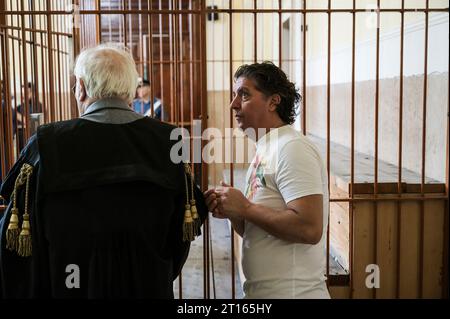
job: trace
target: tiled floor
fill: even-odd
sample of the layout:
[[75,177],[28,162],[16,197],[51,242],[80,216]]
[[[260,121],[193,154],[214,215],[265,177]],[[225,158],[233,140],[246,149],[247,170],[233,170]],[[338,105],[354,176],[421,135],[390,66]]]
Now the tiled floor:
[[[211,259],[210,268],[210,298],[215,299],[227,299],[232,298],[231,280],[231,248],[230,229],[227,221],[210,217],[211,232],[210,237],[211,241],[210,250]],[[204,282],[203,259],[203,234],[191,244],[191,248],[189,256],[182,273],[182,297],[186,299],[196,299],[204,297]],[[236,293],[235,297],[239,299],[243,297],[241,285],[237,271],[237,267],[235,264],[235,281]],[[179,298],[179,279],[174,282],[174,290],[175,298]]]

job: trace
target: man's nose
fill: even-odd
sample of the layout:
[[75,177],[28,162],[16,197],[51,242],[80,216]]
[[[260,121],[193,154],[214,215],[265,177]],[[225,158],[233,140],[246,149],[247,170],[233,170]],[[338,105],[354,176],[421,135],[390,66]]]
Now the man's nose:
[[234,110],[239,109],[241,105],[240,102],[239,96],[237,96],[231,101],[230,105],[230,109]]

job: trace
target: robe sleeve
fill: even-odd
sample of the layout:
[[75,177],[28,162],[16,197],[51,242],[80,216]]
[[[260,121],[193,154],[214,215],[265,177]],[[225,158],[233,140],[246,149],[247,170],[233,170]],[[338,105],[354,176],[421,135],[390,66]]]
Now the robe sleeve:
[[[6,248],[6,233],[11,215],[12,204],[11,197],[16,179],[19,174],[22,167],[26,162],[34,167],[30,182],[30,187],[31,191],[29,201],[29,209],[31,228],[34,229],[35,202],[37,187],[37,176],[39,157],[37,149],[37,140],[35,134],[21,153],[19,158],[10,171],[1,187],[0,192],[8,204],[7,208],[0,221],[0,286],[1,290],[0,295],[4,298],[26,298],[31,297],[33,293],[32,280],[32,267],[33,263],[31,257],[20,257],[15,251],[11,251]],[[17,206],[21,212],[24,206],[24,192],[22,188],[17,195]]]

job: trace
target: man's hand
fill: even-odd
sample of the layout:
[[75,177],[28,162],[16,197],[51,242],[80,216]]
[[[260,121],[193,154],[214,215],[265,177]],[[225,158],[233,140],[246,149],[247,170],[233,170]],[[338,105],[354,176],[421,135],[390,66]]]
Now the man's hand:
[[252,204],[239,190],[221,181],[221,187],[215,189],[217,207],[219,213],[227,218],[237,220],[243,220],[244,218],[245,212]]
[[213,217],[223,219],[227,217],[225,216],[219,212],[218,205],[218,194],[216,194],[215,189],[215,187],[204,192],[205,201],[209,211],[212,213]]
[[222,187],[207,190],[204,194],[206,203],[210,212],[212,212],[213,217],[223,219],[227,218],[231,221],[233,229],[242,237],[245,229],[243,214],[242,209],[251,204],[240,191],[221,181]]

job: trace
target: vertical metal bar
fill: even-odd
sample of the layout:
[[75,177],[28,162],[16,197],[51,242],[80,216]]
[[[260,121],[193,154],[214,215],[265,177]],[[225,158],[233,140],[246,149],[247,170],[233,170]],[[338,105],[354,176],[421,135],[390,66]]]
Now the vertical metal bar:
[[[47,69],[45,65],[44,48],[44,37],[42,32],[38,35],[40,35],[39,39],[40,43],[41,71],[41,79],[43,96],[42,105],[42,109],[44,121],[46,124],[48,121],[48,115],[47,111],[48,103],[48,96],[46,88],[46,81],[45,70]],[[39,17],[39,28],[43,30],[43,25],[42,20],[43,16],[41,14]],[[38,2],[38,10],[40,11],[42,10],[41,6],[41,2]]]
[[[127,30],[127,14],[124,13],[123,16],[123,24],[122,24],[124,36],[123,44],[126,46],[128,41]],[[127,0],[122,0],[122,4],[124,11],[126,8],[126,6]]]
[[[427,108],[427,88],[428,80],[427,82],[428,64],[428,47],[429,15],[428,11],[429,7],[429,0],[426,0],[425,23],[425,32],[424,55],[424,66],[423,99],[423,104],[422,147],[422,156],[421,179],[421,197],[425,197],[425,178],[426,174],[425,170],[426,158],[426,130]],[[422,298],[423,294],[423,279],[424,259],[423,261],[424,253],[424,202],[423,199],[420,203],[420,214],[421,218],[420,229],[420,246],[419,263],[420,261],[419,270],[419,298]]]
[[[401,14],[400,47],[400,73],[399,78],[400,82],[399,84],[400,88],[399,97],[399,133],[398,140],[399,138],[398,149],[399,156],[398,159],[398,179],[397,192],[400,197],[402,193],[402,154],[403,132],[403,96],[404,56],[404,0],[402,0]],[[398,299],[400,296],[400,261],[401,237],[401,233],[402,229],[401,225],[402,219],[401,201],[397,201],[397,235],[396,242],[397,240],[396,273],[396,298]]]
[[[112,42],[112,29],[111,14],[108,14],[108,21],[109,37],[109,42]],[[109,10],[111,10],[111,2],[110,0],[108,4],[109,6]]]
[[[169,64],[170,82],[169,80],[170,86],[170,105],[171,113],[170,122],[176,122],[176,116],[177,116],[175,107],[174,98],[174,88],[173,81],[174,77],[173,72],[174,74],[173,65],[173,33],[172,35],[173,29],[172,24],[173,14],[169,13],[168,25],[169,29]],[[169,0],[169,9],[172,9],[172,4],[173,0]]]
[[[131,53],[133,54],[133,28],[132,26],[133,14],[130,14],[129,17],[128,21],[129,35],[129,48]],[[131,10],[132,8],[132,1],[128,1],[128,9]]]
[[[3,56],[4,52],[3,44],[4,38],[2,29],[0,29],[0,53],[1,63],[0,69],[1,73],[0,80],[0,185],[3,180],[3,176],[6,176],[6,157],[7,153],[6,148],[6,144],[7,140],[5,136],[6,134],[6,129],[3,124],[6,123],[4,116],[6,108],[7,108],[3,92],[4,92],[4,84],[5,80],[4,73],[4,69],[6,68],[6,64],[4,64]],[[0,14],[0,24],[3,24],[3,14]],[[4,10],[3,3],[0,6],[0,10]]]
[[306,1],[308,0],[303,0],[303,19],[302,23],[303,33],[303,62],[302,60],[303,65],[302,96],[303,100],[302,107],[303,105],[302,112],[302,131],[305,136],[306,134],[306,122],[307,124],[306,117],[307,113],[306,112],[307,103],[306,90],[306,38]]
[[[37,51],[36,38],[36,32],[32,30],[31,35],[30,44],[30,48],[32,51],[32,66],[33,88],[34,92],[33,101],[35,108],[34,112],[39,112],[39,98],[38,73],[37,56],[36,49]],[[36,16],[31,14],[30,19],[31,29],[36,29]],[[31,6],[30,11],[35,11],[35,2],[29,1],[29,8]]]
[[[69,57],[72,61],[76,61],[75,60],[81,50],[80,29],[75,23],[72,26],[72,47],[73,53],[72,51]],[[71,94],[70,97],[71,116],[74,118],[79,116],[79,112],[76,103],[75,97]],[[78,6],[79,4],[79,0],[74,0],[74,5]],[[74,18],[77,19],[76,15]]]
[[[18,122],[17,112],[18,104],[18,100],[16,74],[16,50],[15,41],[13,37],[15,35],[15,31],[11,29],[11,38],[12,38],[11,43],[12,65],[13,70],[12,75],[13,79],[12,84],[13,82],[13,90],[14,106],[13,117],[16,119],[14,125],[15,129],[12,135],[13,139],[16,137],[15,145],[17,150],[19,149],[18,128],[17,122]],[[14,148],[12,144],[11,149],[11,153],[13,156],[13,162],[16,157],[16,152],[14,152]],[[21,77],[21,73],[20,56],[18,59],[19,76]],[[6,45],[9,46],[9,41],[8,37],[10,31],[6,30],[7,37],[6,38]],[[11,24],[14,25],[14,18],[10,16]],[[10,0],[10,8],[12,8],[12,0]],[[20,17],[16,16],[17,20],[17,27],[19,18]]]
[[101,25],[101,21],[102,17],[100,11],[101,13],[101,0],[96,0],[95,5],[95,9],[98,10],[99,10],[97,15],[96,16],[96,30],[95,34],[96,38],[96,42],[97,44],[101,43],[102,32]]
[[[330,116],[331,109],[330,100],[331,96],[330,92],[331,80],[331,0],[328,0],[328,12],[327,16],[328,20],[328,34],[327,42],[328,40],[327,53],[327,114],[326,118],[327,136],[326,150],[327,154],[327,174],[328,182],[327,180],[328,189],[328,193],[330,193]],[[330,241],[329,236],[330,238],[330,217],[329,215],[330,211],[328,208],[327,240],[326,245],[326,275],[329,279],[329,267]],[[329,281],[327,279],[327,286],[329,285]]]
[[[207,127],[207,88],[206,84],[207,78],[206,47],[206,5],[204,1],[201,1],[200,34],[200,39],[201,47],[200,51],[201,61],[200,67],[201,81],[201,104],[202,124],[202,128]],[[206,286],[205,297],[210,298],[209,287],[209,252],[207,249],[206,272]],[[207,166],[202,162],[202,189],[206,188],[208,184],[208,175]],[[205,234],[204,239],[204,246],[206,241],[207,248],[208,246],[209,238],[206,238],[209,232],[209,216],[205,219],[205,224],[203,233]],[[202,150],[205,143],[202,139]]]
[[[5,67],[2,69],[3,75],[4,106],[6,109],[6,119],[7,119],[5,131],[5,156],[6,164],[3,171],[5,175],[10,169],[14,163],[13,136],[14,136],[12,120],[12,116],[10,83],[10,71]],[[5,66],[10,64],[9,55],[10,57],[9,46],[9,32],[6,28],[3,33],[3,37],[1,43],[3,54],[2,58]],[[2,23],[6,24],[6,16],[2,16],[3,20]],[[4,3],[4,8],[6,8],[6,3]],[[14,62],[13,64],[13,71],[14,69]]]
[[[180,120],[179,95],[179,62],[178,31],[178,21],[177,23],[178,14],[174,13],[171,20],[172,24],[172,44],[173,54],[172,58],[173,72],[173,100],[175,113],[175,117],[176,125],[179,126],[180,124]],[[177,0],[172,0],[172,9],[176,11],[177,4]]]
[[[375,95],[375,133],[374,131],[375,147],[374,180],[374,197],[376,198],[378,194],[378,147],[379,113],[379,78],[380,56],[379,52],[380,44],[380,0],[377,0],[377,18],[376,41],[376,72]],[[374,246],[373,248],[374,264],[377,264],[377,251],[378,229],[378,205],[377,201],[373,201],[374,209]],[[373,298],[376,299],[377,295],[376,289],[373,289]]]
[[[159,14],[159,56],[160,66],[159,70],[160,78],[161,98],[163,102],[164,102],[163,96],[164,98],[164,92],[164,73],[163,52],[163,43],[162,39],[163,35],[162,22],[162,14]],[[162,5],[161,0],[159,0],[159,9],[162,9]],[[168,117],[169,122],[170,121],[172,116],[172,112],[169,119]]]
[[[257,0],[254,0],[254,8],[255,12],[253,13],[254,25],[254,63],[258,62],[257,61],[257,11],[256,13],[257,7]],[[231,12],[230,14],[230,19],[231,17]],[[231,2],[230,1],[230,6],[231,6]],[[231,11],[231,7],[230,8]]]
[[60,35],[56,33],[56,47],[57,67],[57,81],[58,93],[59,113],[59,120],[63,120],[63,111],[62,100],[61,79],[61,64],[60,39]]
[[[230,85],[230,102],[233,98],[233,85],[234,81],[233,70],[233,25],[232,0],[229,0],[229,7],[230,11],[229,16],[229,63]],[[236,234],[231,224],[230,228],[231,238],[231,280],[232,294],[231,298],[234,299],[236,298],[235,278],[235,248],[234,243]],[[233,151],[234,143],[234,136],[232,136],[230,142],[231,154],[232,152],[230,167],[230,185],[234,187],[234,167],[233,160],[234,156]],[[229,107],[229,118],[231,129],[234,125],[233,111]],[[257,56],[256,41],[255,44],[255,63],[257,60]],[[256,0],[253,2],[256,10]],[[256,38],[256,28],[255,30],[255,40]],[[257,19],[256,13],[254,19]]]
[[[179,79],[180,95],[179,104],[181,112],[180,117],[184,127],[186,120],[184,116],[186,105],[189,106],[189,103],[185,103],[187,96],[184,88],[184,84],[186,76],[185,71],[186,64],[185,63],[185,51],[183,46],[184,36],[183,32],[184,24],[184,18],[183,20],[184,14],[178,14],[179,22],[178,28],[179,46],[178,50],[179,58]],[[183,3],[179,0],[178,3],[178,9],[181,10],[183,9]],[[194,171],[194,166],[193,169]]]
[[[50,105],[49,109],[50,113],[50,121],[53,122],[55,121],[55,115],[53,110],[55,103],[54,99],[54,95],[55,89],[52,75],[54,74],[53,67],[53,55],[52,50],[53,44],[51,30],[52,32],[52,25],[51,14],[47,12],[47,52],[49,75],[49,91]],[[51,10],[50,0],[46,0],[47,6],[47,10]]]
[[[144,70],[143,68],[144,64],[148,64],[148,62],[144,61],[144,57],[143,38],[142,24],[143,24],[142,18],[142,14],[140,12],[138,15],[138,32],[139,38],[138,43],[139,61],[138,70],[139,68],[139,73],[143,78],[144,74]],[[138,9],[142,11],[142,2],[143,1],[139,0],[138,5]],[[148,18],[151,14],[147,14],[147,21],[148,23]],[[151,98],[151,101],[153,101],[153,98]],[[150,81],[151,85],[153,84]],[[151,40],[149,37],[149,41]],[[153,92],[150,93],[153,94]]]
[[[149,77],[151,88],[150,104],[152,107],[152,117],[153,115],[153,103],[155,95],[155,86],[153,72],[153,37],[153,22],[152,15],[151,14],[147,15],[148,28],[149,55],[149,60],[145,61],[147,66],[149,63],[149,68],[147,70],[147,76]],[[152,7],[152,2],[151,4],[149,0],[147,2],[147,7],[153,8]],[[180,276],[180,287],[182,287],[181,278]],[[161,107],[162,109],[163,105],[161,102]],[[162,102],[162,98],[161,96],[161,100]],[[162,115],[163,117],[163,113],[161,113]],[[181,296],[180,294],[180,298],[181,300]],[[162,82],[161,85],[162,87]]]
[[282,8],[281,0],[279,0],[278,3],[278,16],[279,18],[278,41],[279,67],[282,68],[282,12],[281,8]]
[[[448,298],[449,291],[448,290],[448,282],[449,284],[448,276],[449,272],[448,269],[449,239],[449,201],[448,199],[449,193],[449,136],[447,133],[446,150],[446,178],[445,193],[447,198],[445,202],[444,221],[443,227],[444,229],[444,234],[443,238],[444,242],[443,245],[444,249],[443,254],[443,267],[444,271],[443,275],[442,294],[442,298]],[[447,82],[447,114],[450,114],[450,89],[449,82]],[[449,132],[449,118],[447,115],[447,122],[446,131]],[[450,71],[450,55],[448,55],[448,71]],[[449,79],[446,80],[449,81]]]
[[[22,144],[24,147],[30,135],[29,111],[28,98],[29,100],[28,89],[28,72],[27,53],[26,49],[27,45],[26,40],[26,31],[25,16],[23,13],[21,16],[21,30],[22,52],[23,74],[23,80],[22,84],[25,86],[24,91],[25,100],[22,104],[22,116],[23,138]],[[21,0],[21,9],[25,10],[24,4],[24,0]]]
[[[352,72],[351,95],[351,164],[350,199],[354,198],[355,153],[355,72],[356,56],[355,51],[356,43],[356,0],[353,0],[352,23]],[[354,259],[353,252],[353,235],[354,231],[353,226],[354,208],[354,204],[352,200],[349,204],[349,269],[349,275],[350,297],[352,300],[353,296],[353,285],[354,287],[353,276],[354,267],[353,263]]]

